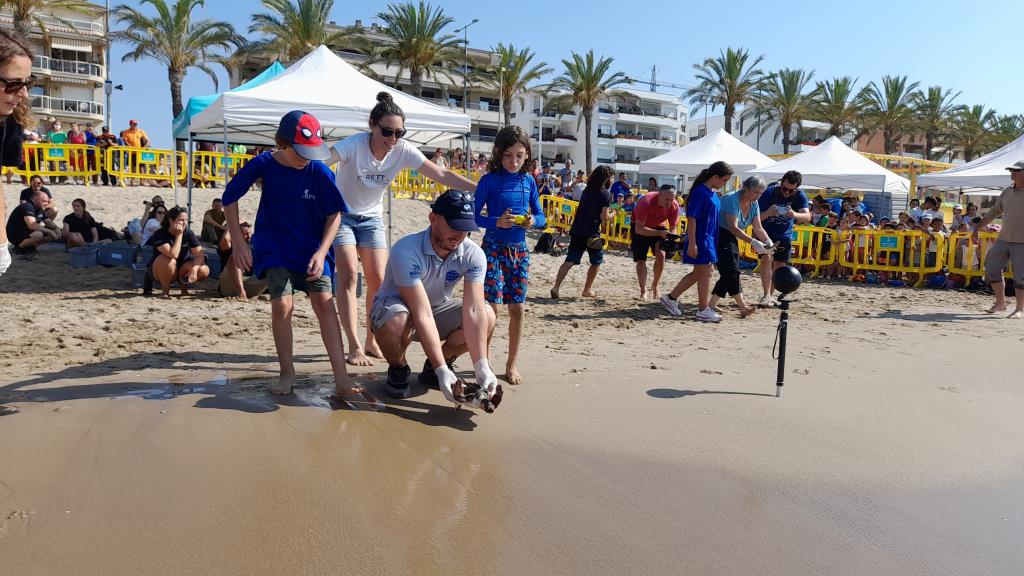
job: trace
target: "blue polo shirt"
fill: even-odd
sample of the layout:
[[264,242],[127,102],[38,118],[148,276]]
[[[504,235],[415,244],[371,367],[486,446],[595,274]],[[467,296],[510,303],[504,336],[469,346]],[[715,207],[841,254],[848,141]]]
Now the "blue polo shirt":
[[624,184],[617,180],[612,185],[610,190],[611,196],[613,199],[617,197],[618,194],[622,194],[624,196],[631,192],[628,184]]
[[[265,152],[247,162],[230,181],[223,196],[223,206],[232,205],[245,195],[257,179],[262,179],[262,191],[255,221],[255,232],[251,240],[254,274],[261,279],[267,269],[281,267],[294,272],[304,273],[312,256],[320,247],[326,222],[334,213],[347,212],[347,208],[336,186],[333,172],[322,162],[312,161],[302,169],[288,168],[274,160],[272,152]],[[334,252],[331,246],[324,262],[323,276],[332,277],[334,270]]]
[[[792,196],[788,198],[783,198],[778,182],[768,187],[763,193],[758,201],[760,214],[764,214],[773,204],[781,208],[790,207],[796,212],[809,207],[809,200],[803,191],[799,190]],[[770,238],[774,241],[779,241],[785,239],[791,239],[795,221],[782,215],[776,215],[762,220],[762,226]]]

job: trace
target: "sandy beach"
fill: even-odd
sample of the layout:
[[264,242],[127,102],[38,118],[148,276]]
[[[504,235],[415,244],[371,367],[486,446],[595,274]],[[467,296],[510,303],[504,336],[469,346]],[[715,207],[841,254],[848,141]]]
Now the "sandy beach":
[[[534,254],[521,365],[526,384],[506,387],[504,401],[495,413],[453,408],[433,389],[377,411],[333,407],[326,399],[333,384],[314,314],[303,297],[296,306],[295,333],[300,385],[294,396],[273,397],[264,388],[277,372],[267,299],[244,303],[216,297],[212,281],[191,296],[163,301],[136,295],[127,268],[72,269],[63,250],[46,250],[33,262],[16,261],[0,282],[3,334],[0,349],[0,562],[11,576],[147,574],[510,574],[1003,575],[1024,573],[1024,423],[1021,419],[1024,324],[986,315],[991,299],[974,294],[813,281],[804,284],[792,309],[785,397],[775,398],[775,362],[771,357],[779,312],[765,309],[742,321],[730,301],[722,325],[693,323],[696,293],[682,296],[684,319],[671,318],[657,302],[639,302],[632,261],[622,252],[609,254],[596,283],[599,299],[579,299],[585,269],[574,268],[557,302],[546,297],[561,258]],[[81,196],[96,219],[119,230],[156,191],[173,204],[170,189],[53,186],[61,218]],[[426,203],[395,201],[395,238],[426,227]],[[507,321],[500,317],[491,362],[502,373],[507,349]],[[384,366],[351,370],[382,397]],[[661,285],[666,292],[689,268],[670,262]],[[195,222],[220,190],[197,190]],[[252,220],[258,199],[256,191],[241,201],[242,214]],[[416,345],[408,356],[415,375],[424,359]],[[5,186],[8,210],[14,208],[20,186]],[[746,272],[743,287],[760,295],[757,280]],[[466,357],[455,364],[459,373],[470,377],[472,366]]]

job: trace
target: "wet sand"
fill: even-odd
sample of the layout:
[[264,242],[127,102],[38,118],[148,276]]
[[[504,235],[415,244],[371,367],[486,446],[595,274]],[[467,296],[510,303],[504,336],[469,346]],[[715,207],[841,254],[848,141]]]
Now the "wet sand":
[[[1023,325],[980,314],[988,299],[968,294],[823,283],[806,283],[793,307],[785,398],[774,399],[775,363],[770,357],[778,313],[765,310],[741,322],[733,310],[719,327],[669,318],[658,304],[635,301],[632,263],[618,255],[609,257],[597,283],[603,299],[550,301],[545,295],[560,259],[536,255],[521,369],[528,382],[511,388],[496,413],[451,408],[435,390],[389,404],[383,413],[329,405],[329,368],[308,302],[298,303],[295,334],[301,384],[294,397],[270,397],[263,388],[276,369],[266,300],[246,304],[199,295],[162,302],[131,295],[126,269],[69,269],[60,253],[46,252],[34,263],[15,262],[16,277],[0,279],[0,308],[5,311],[0,396],[0,551],[5,574],[809,574],[1014,574],[1024,571],[1024,425],[1020,420]],[[417,229],[426,209],[420,202],[398,202],[395,221],[402,232]],[[497,370],[504,368],[507,324],[501,319],[493,350]],[[359,380],[379,392],[383,368],[353,369]],[[562,294],[578,294],[584,271],[575,269]],[[667,290],[685,268],[670,264],[662,288]],[[119,200],[100,188],[94,204],[116,206]],[[416,373],[424,358],[415,347],[408,357]],[[150,190],[128,191],[133,204]],[[468,377],[468,359],[456,365]]]

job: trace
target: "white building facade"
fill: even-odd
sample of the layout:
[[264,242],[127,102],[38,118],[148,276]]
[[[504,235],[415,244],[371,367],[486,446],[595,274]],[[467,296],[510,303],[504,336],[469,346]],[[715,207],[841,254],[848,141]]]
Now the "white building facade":
[[[747,134],[747,132],[757,122],[752,118],[741,119],[738,112],[733,118],[731,134],[746,144],[767,155],[779,155],[784,154],[781,134],[777,134],[778,124],[773,122],[763,128],[758,135],[757,129]],[[789,154],[795,154],[808,150],[828,138],[829,124],[804,119],[800,124],[799,135],[791,133],[791,138],[796,141],[789,146]],[[694,141],[713,131],[723,129],[725,125],[725,119],[723,115],[705,117],[699,115],[691,118],[686,127],[686,143]],[[854,137],[851,133],[841,138],[848,145]]]
[[[594,163],[610,165],[617,173],[624,173],[636,185],[644,185],[649,177],[653,176],[664,182],[672,182],[673,178],[639,172],[639,163],[664,153],[684,143],[687,108],[678,97],[661,93],[627,89],[625,97],[616,97],[600,103],[594,112],[591,133]],[[579,109],[561,112],[545,110],[545,97],[539,92],[530,92],[523,95],[514,105],[512,123],[521,127],[532,137],[534,155],[557,167],[563,166],[566,159],[571,159],[577,168],[584,169],[586,157],[586,126]]]

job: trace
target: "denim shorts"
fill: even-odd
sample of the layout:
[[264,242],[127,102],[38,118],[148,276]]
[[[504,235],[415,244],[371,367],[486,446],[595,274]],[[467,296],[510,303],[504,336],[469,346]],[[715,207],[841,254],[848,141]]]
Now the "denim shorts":
[[307,280],[304,272],[295,272],[282,267],[276,267],[265,270],[264,278],[267,282],[271,300],[275,300],[285,296],[291,296],[298,291],[303,291],[307,293],[324,293],[333,294],[333,286],[332,277],[324,275],[315,280]]
[[385,226],[382,216],[364,216],[348,214],[342,214],[340,225],[333,246],[356,246],[361,248],[382,249],[387,249],[387,238]]

